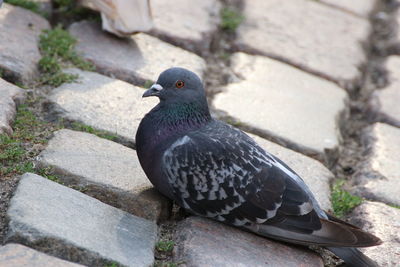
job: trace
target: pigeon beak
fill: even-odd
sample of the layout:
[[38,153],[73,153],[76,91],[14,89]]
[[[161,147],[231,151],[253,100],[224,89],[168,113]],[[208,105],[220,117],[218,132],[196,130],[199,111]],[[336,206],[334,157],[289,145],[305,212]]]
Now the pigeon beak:
[[157,84],[153,84],[149,89],[145,91],[146,92],[142,95],[143,99],[145,97],[154,96],[158,96],[160,91],[164,88],[161,85]]

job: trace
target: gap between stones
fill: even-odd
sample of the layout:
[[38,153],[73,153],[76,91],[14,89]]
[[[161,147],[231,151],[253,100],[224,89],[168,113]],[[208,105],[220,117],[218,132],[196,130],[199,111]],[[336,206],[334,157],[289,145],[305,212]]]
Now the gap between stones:
[[360,67],[362,75],[360,81],[355,81],[353,85],[347,88],[347,92],[349,97],[345,109],[338,118],[338,126],[341,138],[338,148],[334,153],[327,153],[327,166],[335,176],[335,180],[344,178],[346,182],[344,188],[350,191],[352,186],[357,186],[357,178],[361,175],[367,175],[370,177],[380,177],[381,175],[364,169],[363,161],[368,155],[371,145],[371,138],[368,129],[372,124],[378,121],[378,117],[371,104],[374,91],[381,89],[388,84],[388,76],[384,64],[386,59],[390,54],[390,45],[393,41],[396,27],[395,16],[398,4],[393,0],[386,0],[384,1],[379,1],[370,16],[371,32],[368,39],[365,43],[364,49],[367,56],[367,61],[365,65]]

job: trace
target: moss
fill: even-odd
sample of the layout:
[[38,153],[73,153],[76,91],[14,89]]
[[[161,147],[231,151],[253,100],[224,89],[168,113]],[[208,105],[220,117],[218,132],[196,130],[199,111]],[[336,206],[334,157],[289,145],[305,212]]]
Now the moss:
[[94,66],[90,62],[86,61],[79,56],[74,49],[76,41],[71,35],[60,26],[58,26],[50,30],[44,30],[40,37],[39,48],[42,54],[42,58],[39,62],[39,68],[42,74],[40,79],[42,84],[46,84],[57,87],[64,83],[74,82],[79,77],[76,75],[61,72],[63,67],[75,66],[84,70],[93,70]]
[[389,206],[395,208],[400,209],[400,205],[390,204],[386,204]]
[[[43,145],[47,143],[46,132],[50,128],[48,124],[38,119],[29,109],[27,105],[20,105],[18,108],[14,124],[14,130],[13,134],[9,136],[4,134],[0,135],[0,176],[9,176],[22,174],[26,172],[31,172],[36,173],[34,165],[32,161],[34,157],[38,155],[38,150],[33,149],[33,147]],[[37,131],[43,131],[43,134],[38,134]],[[42,174],[39,170],[39,174]]]
[[12,5],[21,7],[29,10],[42,16],[47,17],[48,17],[48,14],[40,10],[40,7],[38,3],[33,1],[25,0],[4,0],[5,3],[8,3]]
[[174,245],[174,241],[166,240],[168,241],[161,241],[157,242],[156,247],[157,250],[161,252],[171,252],[173,249]]
[[341,179],[335,182],[332,187],[331,199],[334,212],[335,216],[341,218],[357,206],[361,204],[362,202],[362,198],[357,196],[355,196],[346,191],[342,188],[345,182],[345,180]]
[[90,126],[84,124],[80,122],[73,122],[72,125],[71,124],[73,130],[81,131],[93,134],[99,137],[113,141],[115,141],[119,138],[115,135],[109,134],[108,132],[100,130],[98,130]]
[[227,7],[222,9],[220,14],[221,18],[221,28],[224,30],[233,32],[234,31],[235,31],[240,24],[244,20],[244,16],[242,15],[236,10],[230,7]]

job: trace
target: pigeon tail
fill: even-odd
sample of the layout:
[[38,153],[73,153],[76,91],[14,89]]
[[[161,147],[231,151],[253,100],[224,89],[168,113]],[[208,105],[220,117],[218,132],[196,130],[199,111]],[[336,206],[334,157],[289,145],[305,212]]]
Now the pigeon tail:
[[327,247],[328,251],[329,250],[342,259],[343,259],[346,264],[346,266],[357,267],[378,267],[379,265],[356,248],[334,247]]

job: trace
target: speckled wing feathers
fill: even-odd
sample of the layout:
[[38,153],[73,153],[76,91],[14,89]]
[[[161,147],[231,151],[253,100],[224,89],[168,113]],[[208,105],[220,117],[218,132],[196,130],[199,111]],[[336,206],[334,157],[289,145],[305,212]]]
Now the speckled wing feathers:
[[[213,218],[217,220],[238,226],[250,225],[254,223],[283,222],[287,216],[294,215],[299,216],[307,214],[308,221],[304,224],[316,221],[305,228],[319,229],[320,225],[314,217],[312,204],[308,196],[296,183],[290,176],[281,169],[281,164],[275,158],[264,151],[251,139],[243,133],[229,126],[221,124],[218,128],[211,125],[201,131],[190,133],[176,140],[164,154],[163,159],[163,167],[176,196],[176,201],[182,206],[196,214]],[[296,175],[293,171],[292,175]]]

